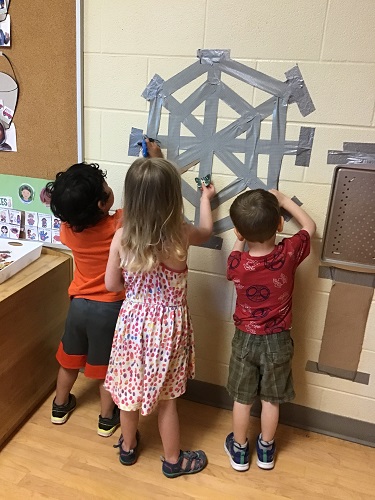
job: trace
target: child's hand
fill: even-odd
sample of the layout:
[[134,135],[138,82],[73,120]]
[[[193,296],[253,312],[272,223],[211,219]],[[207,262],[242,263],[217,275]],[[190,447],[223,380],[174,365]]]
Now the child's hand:
[[279,206],[282,207],[286,200],[290,199],[285,195],[279,191],[275,189],[270,189],[269,192],[273,194],[277,199],[279,203]]
[[206,198],[209,200],[210,200],[215,196],[216,192],[214,185],[213,186],[212,181],[207,187],[203,182],[201,188],[201,198]]
[[151,142],[147,137],[145,141],[146,141],[147,149],[149,157],[154,158],[158,157],[160,158],[164,158],[164,157],[159,145],[154,141]]

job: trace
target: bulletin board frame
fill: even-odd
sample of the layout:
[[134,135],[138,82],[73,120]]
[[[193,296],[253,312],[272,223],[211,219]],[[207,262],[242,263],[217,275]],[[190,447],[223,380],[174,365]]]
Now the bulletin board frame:
[[[13,120],[16,129],[17,145],[17,152],[0,151],[0,174],[41,179],[53,180],[57,172],[64,170],[74,163],[83,161],[83,53],[82,46],[83,34],[82,12],[83,0],[67,0],[63,2],[34,0],[33,4],[11,0],[9,8],[9,14],[11,18],[11,46],[2,49],[12,64],[19,89],[18,101]],[[0,57],[0,71],[11,74],[5,57]]]

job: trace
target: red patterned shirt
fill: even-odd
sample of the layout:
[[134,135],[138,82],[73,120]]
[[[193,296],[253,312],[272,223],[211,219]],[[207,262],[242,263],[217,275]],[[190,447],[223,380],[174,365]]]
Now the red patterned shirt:
[[227,279],[234,282],[237,294],[236,307],[233,317],[235,325],[238,329],[248,333],[260,335],[277,333],[291,328],[292,314],[292,296],[295,272],[298,266],[310,253],[310,237],[306,230],[301,230],[292,237],[283,239],[280,243],[276,245],[273,251],[265,256],[257,257],[252,256],[247,252],[234,251],[229,255],[227,265]]

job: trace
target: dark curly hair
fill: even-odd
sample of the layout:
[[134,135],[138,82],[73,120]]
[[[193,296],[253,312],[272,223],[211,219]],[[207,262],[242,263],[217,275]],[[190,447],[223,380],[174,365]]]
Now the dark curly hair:
[[50,207],[53,214],[64,222],[68,223],[75,232],[81,232],[85,229],[96,225],[103,218],[104,213],[99,207],[99,202],[106,203],[109,197],[108,193],[104,190],[104,183],[106,176],[106,172],[102,171],[96,163],[89,164],[85,163],[74,164],[64,172],[57,173],[55,182],[49,182],[46,186],[46,192],[50,199]]

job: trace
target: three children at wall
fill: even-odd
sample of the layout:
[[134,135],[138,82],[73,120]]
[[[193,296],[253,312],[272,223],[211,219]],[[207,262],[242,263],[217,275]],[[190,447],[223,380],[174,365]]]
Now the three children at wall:
[[[147,141],[149,157],[135,160],[127,173],[124,186],[124,208],[108,215],[114,201],[112,191],[105,181],[105,175],[97,165],[78,164],[58,175],[48,186],[53,213],[62,220],[61,239],[72,251],[76,266],[74,277],[69,289],[71,301],[64,333],[57,354],[60,365],[50,421],[56,424],[64,424],[77,404],[71,391],[80,369],[84,368],[85,375],[99,380],[101,407],[97,432],[104,437],[111,436],[121,424],[121,435],[117,444],[122,465],[133,465],[137,460],[141,436],[138,431],[139,414],[147,415],[158,407],[158,425],[164,451],[162,473],[169,478],[200,472],[208,462],[203,450],[185,451],[180,450],[180,432],[176,401],[186,390],[187,379],[194,377],[195,356],[193,332],[187,301],[187,256],[189,246],[204,243],[211,236],[213,225],[210,203],[216,192],[212,185],[201,184],[200,219],[196,227],[184,221],[180,176],[175,167],[165,160],[157,143]],[[232,204],[230,214],[237,239],[228,260],[227,278],[235,283],[237,298],[234,316],[235,327],[227,388],[233,399],[233,431],[226,438],[224,448],[234,469],[242,472],[249,468],[249,444],[247,438],[251,403],[259,396],[262,403],[261,431],[256,442],[258,467],[271,470],[274,466],[275,444],[274,438],[279,418],[279,404],[294,399],[291,365],[294,344],[290,334],[293,284],[296,268],[310,253],[310,237],[315,233],[315,223],[302,209],[286,196],[276,190],[266,191],[258,189],[242,193]],[[301,227],[299,233],[276,244],[276,233],[284,229],[280,208],[287,210]]]

